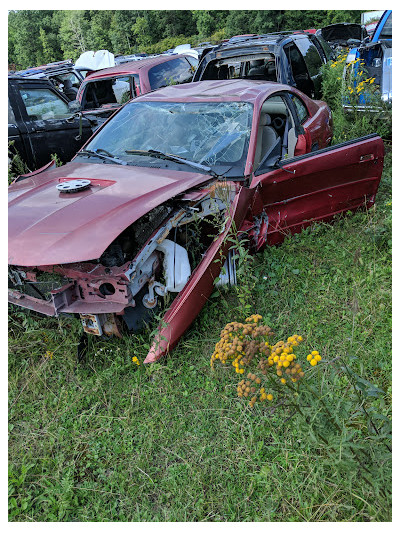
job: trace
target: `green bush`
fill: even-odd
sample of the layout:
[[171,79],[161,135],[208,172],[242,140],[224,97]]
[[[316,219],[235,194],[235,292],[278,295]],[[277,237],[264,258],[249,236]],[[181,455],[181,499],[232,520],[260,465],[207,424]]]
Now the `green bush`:
[[179,35],[175,37],[168,37],[154,44],[152,44],[142,47],[142,51],[146,53],[153,54],[158,54],[170,49],[172,49],[179,45],[184,44],[189,44],[193,47],[199,42],[199,38],[197,35],[187,36],[183,35]]

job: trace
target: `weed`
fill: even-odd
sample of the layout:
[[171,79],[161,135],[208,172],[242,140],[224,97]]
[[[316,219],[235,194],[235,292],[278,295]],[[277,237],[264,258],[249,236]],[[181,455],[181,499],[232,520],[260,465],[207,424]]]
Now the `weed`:
[[[221,340],[217,343],[210,362],[212,369],[218,359],[223,366],[230,360],[238,375],[248,371],[247,379],[242,379],[237,386],[238,398],[250,398],[249,406],[252,410],[256,403],[275,400],[289,422],[297,414],[307,427],[308,435],[318,448],[329,454],[338,469],[343,472],[357,470],[359,478],[370,487],[378,503],[385,505],[390,496],[390,488],[382,484],[382,472],[390,476],[391,452],[391,421],[374,404],[374,400],[384,395],[384,391],[356,373],[342,355],[326,363],[324,373],[304,371],[298,353],[293,353],[304,339],[296,334],[270,345],[271,329],[263,324],[261,315],[252,315],[242,323],[235,322],[227,324],[221,331]],[[312,350],[305,358],[313,369],[323,360],[317,350]]]

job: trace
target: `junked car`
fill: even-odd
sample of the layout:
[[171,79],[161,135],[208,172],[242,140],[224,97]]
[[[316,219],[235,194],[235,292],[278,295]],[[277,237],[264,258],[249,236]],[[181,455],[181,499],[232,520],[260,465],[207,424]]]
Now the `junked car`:
[[201,59],[192,81],[231,79],[249,79],[267,81],[273,81],[290,85],[297,88],[311,98],[321,98],[322,66],[333,57],[333,51],[324,40],[310,33],[301,30],[293,32],[283,32],[260,35],[238,35],[222,43],[206,53]]
[[77,98],[84,115],[94,115],[108,118],[118,107],[135,97],[171,84],[186,83],[192,81],[193,75],[198,63],[193,57],[184,55],[163,55],[155,57],[144,58],[139,61],[133,61],[97,71],[86,77],[79,90]]
[[329,220],[337,213],[373,205],[381,176],[384,152],[382,138],[370,135],[330,147],[332,132],[330,111],[325,103],[311,100],[291,86],[247,80],[201,82],[164,88],[130,101],[102,126],[71,162],[64,166],[36,173],[11,185],[9,189],[9,302],[51,316],[59,316],[65,313],[80,316],[85,332],[97,335],[121,335],[124,328],[134,332],[161,306],[167,308],[145,362],[155,361],[172,349],[200,311],[213,291],[217,277],[221,283],[235,282],[235,264],[232,235],[242,236],[253,251],[281,242],[286,234],[298,231],[315,221]]
[[354,23],[345,23],[343,22],[329,25],[317,30],[316,35],[322,37],[331,47],[336,53],[340,53],[342,50],[352,48],[361,44],[368,36],[365,26]]
[[45,78],[24,77],[11,74],[8,78],[8,132],[9,150],[12,156],[21,159],[30,170],[37,169],[50,162],[52,154],[56,154],[63,163],[69,161],[89,138],[96,126],[94,122],[75,114],[69,107],[69,101],[62,93],[58,91],[50,80]]

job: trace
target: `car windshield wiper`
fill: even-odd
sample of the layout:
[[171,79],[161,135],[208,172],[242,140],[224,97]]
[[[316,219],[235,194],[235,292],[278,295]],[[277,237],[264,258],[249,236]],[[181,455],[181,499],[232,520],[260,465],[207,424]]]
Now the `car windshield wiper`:
[[135,155],[155,157],[156,158],[173,161],[178,163],[185,164],[193,168],[205,171],[217,178],[217,174],[209,167],[186,159],[173,154],[169,154],[156,150],[139,150],[133,149],[131,150],[125,150],[126,153]]
[[94,156],[102,159],[111,161],[117,164],[123,165],[127,165],[129,164],[125,161],[115,156],[106,150],[101,148],[98,148],[94,150],[89,149],[85,149],[78,152],[77,155],[81,155]]

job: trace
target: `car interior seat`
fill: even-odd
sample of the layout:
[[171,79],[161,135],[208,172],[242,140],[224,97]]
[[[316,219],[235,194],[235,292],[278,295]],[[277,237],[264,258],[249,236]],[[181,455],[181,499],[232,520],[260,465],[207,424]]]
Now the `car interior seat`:
[[228,65],[221,65],[218,70],[218,73],[217,78],[220,79],[224,80],[229,79],[229,70]]
[[271,125],[271,118],[269,114],[263,113],[260,117],[260,119],[257,136],[257,142],[254,163],[254,167],[256,168],[270,147],[272,147],[278,137],[278,135],[274,128]]
[[265,69],[265,79],[268,81],[277,81],[275,61],[270,61],[266,64]]
[[247,77],[248,78],[256,80],[258,79],[263,80],[265,80],[266,73],[265,69],[264,60],[260,59],[258,60],[251,60],[250,63],[250,68],[248,72]]
[[68,79],[65,79],[63,83],[64,87],[63,88],[63,92],[71,101],[76,99],[77,93],[78,93],[78,89],[77,88],[73,86],[72,81]]

